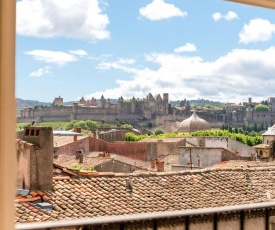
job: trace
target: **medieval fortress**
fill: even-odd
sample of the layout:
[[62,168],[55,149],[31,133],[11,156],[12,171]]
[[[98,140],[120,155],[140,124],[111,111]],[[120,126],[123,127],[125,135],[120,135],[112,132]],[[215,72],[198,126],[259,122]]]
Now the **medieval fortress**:
[[[178,106],[172,106],[169,100],[169,93],[163,93],[162,98],[160,94],[154,97],[150,92],[145,98],[141,99],[133,98],[129,100],[124,100],[121,96],[117,101],[117,103],[112,104],[109,99],[106,100],[103,95],[99,101],[94,98],[90,100],[85,100],[83,97],[78,101],[69,106],[64,106],[63,100],[60,96],[54,99],[51,107],[40,107],[36,108],[30,107],[26,107],[20,111],[20,115],[18,118],[18,122],[28,122],[31,120],[39,122],[54,121],[90,120],[110,122],[114,123],[122,121],[137,126],[148,126],[148,124],[157,125],[162,125],[166,123],[179,122],[189,117],[192,113],[190,105],[186,99],[182,100]],[[219,127],[223,124],[229,124],[237,126],[241,126],[245,124],[251,125],[264,123],[269,126],[271,126],[275,120],[275,97],[270,97],[267,101],[269,107],[269,111],[256,111],[252,108],[259,103],[253,102],[251,98],[241,104],[229,104],[224,107],[226,108],[212,109],[207,109],[197,110],[196,113],[202,118],[209,122],[212,127]]]

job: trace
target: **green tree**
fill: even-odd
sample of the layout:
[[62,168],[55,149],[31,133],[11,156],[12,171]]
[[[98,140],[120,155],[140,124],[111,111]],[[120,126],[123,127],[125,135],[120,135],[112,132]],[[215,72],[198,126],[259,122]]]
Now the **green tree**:
[[93,132],[95,132],[96,131],[98,127],[98,123],[96,121],[88,120],[87,122],[86,120],[86,125],[88,129],[89,130]]
[[154,134],[156,135],[160,135],[166,133],[161,129],[157,129]]
[[269,111],[269,107],[268,106],[263,104],[258,104],[260,105],[256,105],[254,109],[256,110],[254,111]]

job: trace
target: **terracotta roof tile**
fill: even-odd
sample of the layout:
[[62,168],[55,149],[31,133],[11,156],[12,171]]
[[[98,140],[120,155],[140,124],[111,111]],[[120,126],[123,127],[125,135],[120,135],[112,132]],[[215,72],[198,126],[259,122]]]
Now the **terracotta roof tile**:
[[161,175],[153,172],[145,173],[133,174],[131,179],[133,185],[133,189],[129,188],[126,182],[130,177],[120,176],[111,177],[107,175],[92,178],[86,177],[72,178],[69,180],[53,180],[53,191],[44,192],[43,199],[47,198],[47,201],[53,205],[53,211],[47,211],[40,209],[30,202],[26,203],[15,203],[16,209],[15,222],[23,223],[31,220],[32,222],[65,219],[72,219],[86,217],[105,216],[152,212],[171,210],[194,209],[208,207],[216,207],[229,205],[246,204],[256,202],[266,202],[275,200],[275,167],[266,168],[258,167],[259,168],[238,169],[209,169],[172,173],[162,173]]

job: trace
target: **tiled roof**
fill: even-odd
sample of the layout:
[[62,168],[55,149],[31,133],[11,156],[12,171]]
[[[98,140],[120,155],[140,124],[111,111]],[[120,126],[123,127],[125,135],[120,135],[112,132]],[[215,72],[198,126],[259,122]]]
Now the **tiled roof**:
[[[275,167],[275,161],[271,162],[253,161],[234,160],[233,160],[229,161],[224,161],[215,165],[214,165],[210,168],[225,169],[233,169],[240,168],[238,169],[245,168],[251,168],[268,167]],[[275,171],[275,168],[274,169]]]
[[77,163],[87,169],[88,168],[91,166],[97,166],[108,162],[112,160],[111,158],[103,157],[98,157],[99,153],[97,152],[93,152],[91,153],[87,153],[83,154],[83,163],[79,163],[79,159],[78,158],[77,160],[75,155],[63,154],[59,154],[58,157],[53,159],[54,164],[62,165],[63,166],[69,168],[75,163]]
[[59,180],[53,180],[53,190],[41,196],[43,200],[53,205],[53,211],[42,211],[29,202],[23,203],[16,203],[16,222],[41,221],[49,221],[55,219],[72,219],[88,217],[106,216],[154,212],[193,209],[255,203],[274,201],[275,197],[275,168],[256,168],[247,170],[239,169],[231,170],[209,169],[170,173],[157,173],[147,172],[135,174],[131,177],[127,174],[100,173],[95,177],[84,177]]
[[[59,147],[67,144],[70,143],[74,142],[74,137],[72,136],[53,136],[54,146],[55,147]],[[87,138],[87,136],[77,136],[77,140],[81,140],[82,139]]]
[[110,154],[110,157],[100,157],[98,154],[102,152],[92,152],[88,153],[84,153],[83,158],[83,163],[79,163],[79,162],[78,158],[77,160],[75,155],[63,154],[59,154],[57,159],[53,159],[55,165],[56,164],[61,165],[68,168],[71,168],[72,164],[76,163],[81,166],[82,166],[87,169],[91,166],[95,167],[99,165],[104,164],[114,159],[115,160],[134,166],[139,167],[137,168],[143,169],[150,170],[151,165],[150,162],[144,161],[139,160],[128,157],[122,156],[115,154]]

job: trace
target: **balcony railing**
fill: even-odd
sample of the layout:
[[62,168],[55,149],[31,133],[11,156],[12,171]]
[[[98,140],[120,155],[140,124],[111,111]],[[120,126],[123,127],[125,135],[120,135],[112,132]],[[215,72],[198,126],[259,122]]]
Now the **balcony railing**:
[[[263,213],[263,215],[258,215],[263,219],[261,229],[265,229],[268,230],[271,225],[269,217],[273,214],[269,211],[275,209],[275,202],[266,202],[264,203],[258,203],[242,205],[197,209],[192,210],[172,211],[149,213],[115,216],[106,216],[93,218],[69,220],[56,221],[50,222],[33,223],[15,224],[15,230],[47,229],[60,228],[64,229],[74,227],[81,227],[84,229],[94,229],[93,226],[100,229],[109,225],[116,226],[116,229],[125,229],[129,229],[129,224],[142,222],[147,224],[152,229],[158,229],[159,224],[162,220],[169,221],[171,219],[177,219],[178,225],[185,226],[185,230],[189,230],[191,224],[195,224],[191,221],[195,217],[199,217],[208,216],[214,230],[218,230],[218,222],[221,221],[219,217],[222,215],[229,213],[233,213],[237,217],[239,229],[243,230],[247,220],[250,218],[245,215],[252,210]],[[162,229],[165,229],[165,224],[162,223]]]

